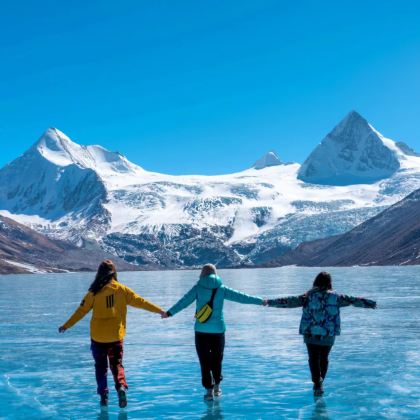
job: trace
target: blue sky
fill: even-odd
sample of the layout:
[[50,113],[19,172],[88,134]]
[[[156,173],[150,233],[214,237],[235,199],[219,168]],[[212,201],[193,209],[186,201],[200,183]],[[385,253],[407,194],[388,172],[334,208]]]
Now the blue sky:
[[420,1],[263,1],[203,1],[42,1],[3,2],[0,15],[0,118],[1,166],[12,160],[31,146],[48,126],[56,126],[80,144],[100,144],[111,150],[117,150],[145,169],[174,174],[191,173],[212,174],[234,172],[250,167],[257,158],[273,148],[284,161],[303,161],[316,145],[349,110],[356,109],[387,137],[405,141],[420,152]]

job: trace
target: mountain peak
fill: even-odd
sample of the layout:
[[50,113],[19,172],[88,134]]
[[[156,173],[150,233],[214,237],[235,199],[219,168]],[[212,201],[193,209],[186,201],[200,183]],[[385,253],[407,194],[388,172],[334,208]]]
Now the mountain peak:
[[299,170],[298,178],[306,182],[328,185],[347,185],[361,183],[372,183],[390,176],[401,167],[395,148],[390,148],[389,144],[385,142],[383,136],[372,127],[365,118],[355,111],[351,111],[321,142],[305,161]]
[[360,114],[357,111],[353,110],[346,115],[342,121],[358,121],[367,123],[367,120]]
[[282,163],[276,152],[272,150],[267,153],[259,159],[254,163],[253,168],[259,170],[268,167],[275,166],[283,164]]
[[54,127],[49,127],[43,134],[39,139],[36,144],[37,147],[47,146],[48,147],[61,149],[67,144],[78,145],[72,141],[67,135],[58,129]]
[[[368,134],[373,131],[375,131],[368,121],[356,111],[353,110],[346,115],[334,128],[329,134],[329,136],[343,136],[352,137],[352,139],[357,141],[364,134]],[[353,132],[357,131],[357,133]]]
[[36,143],[34,147],[38,152],[42,156],[46,159],[59,166],[66,166],[75,163],[75,158],[81,148],[81,146],[75,143],[65,134],[56,128],[50,126],[44,133]]
[[35,151],[45,159],[58,166],[64,167],[74,164],[80,167],[92,169],[102,176],[114,175],[118,173],[135,173],[143,170],[140,167],[128,161],[126,157],[117,152],[112,152],[99,145],[86,146],[80,145],[74,142],[65,134],[57,128],[49,127],[44,133],[34,146],[29,150]]
[[401,152],[407,156],[411,156],[420,157],[420,153],[419,153],[414,150],[409,146],[405,143],[401,141],[395,143]]

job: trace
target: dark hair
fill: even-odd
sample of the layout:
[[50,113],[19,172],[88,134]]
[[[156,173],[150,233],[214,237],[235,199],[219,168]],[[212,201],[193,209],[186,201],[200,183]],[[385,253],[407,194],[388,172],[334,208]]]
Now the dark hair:
[[314,287],[325,290],[331,290],[332,288],[332,280],[331,275],[327,272],[320,272],[316,277],[313,283],[313,287]]
[[217,274],[215,265],[211,264],[205,264],[202,268],[200,275],[200,277],[205,277],[212,274]]
[[98,268],[98,270],[94,280],[90,286],[88,290],[95,295],[107,284],[113,279],[117,280],[117,273],[115,264],[111,260],[107,259],[107,260],[102,261]]

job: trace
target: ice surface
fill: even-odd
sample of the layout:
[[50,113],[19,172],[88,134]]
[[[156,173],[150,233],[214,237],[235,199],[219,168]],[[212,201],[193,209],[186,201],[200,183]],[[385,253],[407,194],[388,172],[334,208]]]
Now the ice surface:
[[[317,401],[313,400],[304,344],[297,332],[301,309],[281,309],[246,306],[226,301],[225,312],[227,327],[224,366],[223,397],[211,404],[203,403],[198,362],[193,343],[193,306],[172,318],[163,321],[156,315],[130,307],[124,359],[129,387],[129,406],[124,412],[117,407],[115,391],[111,393],[109,411],[101,413],[95,391],[94,367],[89,348],[89,316],[61,336],[56,331],[78,305],[94,274],[53,274],[0,276],[0,332],[2,347],[0,359],[0,418],[73,419],[150,419],[154,418],[177,419],[387,419],[418,418],[420,407],[420,344],[419,267],[377,268],[331,268],[336,290],[354,295],[362,295],[377,299],[379,306],[376,311],[349,307],[342,310],[342,333],[332,350],[325,397]],[[224,270],[220,272],[227,285],[254,294],[270,297],[301,293],[307,289],[318,269],[285,267],[276,269]],[[120,273],[120,279],[139,293],[164,307],[169,307],[195,282],[198,271]]]

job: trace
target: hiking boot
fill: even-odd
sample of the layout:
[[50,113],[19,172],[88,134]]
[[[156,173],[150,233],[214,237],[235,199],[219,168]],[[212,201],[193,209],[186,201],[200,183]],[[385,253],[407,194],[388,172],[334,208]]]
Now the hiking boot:
[[108,394],[103,394],[102,396],[101,394],[100,405],[101,407],[105,407],[108,406]]
[[210,388],[206,390],[206,394],[204,396],[204,400],[207,401],[212,401],[214,397],[213,388]]
[[220,397],[222,394],[222,390],[220,386],[220,384],[215,384],[213,391],[214,398],[215,397]]
[[314,396],[322,396],[324,393],[323,385],[323,381],[322,380],[317,383],[315,383],[313,388],[314,394]]
[[122,385],[118,391],[119,408],[125,408],[127,405],[127,401],[126,388],[123,386]]

